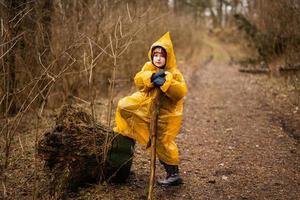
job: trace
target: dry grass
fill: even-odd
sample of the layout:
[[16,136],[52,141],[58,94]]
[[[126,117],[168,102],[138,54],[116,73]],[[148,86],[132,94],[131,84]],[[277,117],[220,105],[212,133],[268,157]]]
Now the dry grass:
[[[105,1],[97,5],[96,1],[82,2],[73,2],[55,1],[48,13],[42,13],[43,3],[28,2],[22,7],[20,16],[11,21],[5,21],[1,27],[5,29],[11,24],[18,26],[23,30],[22,37],[23,50],[15,51],[15,75],[18,84],[13,94],[8,93],[3,83],[9,76],[1,76],[1,95],[1,104],[6,102],[8,95],[13,95],[14,99],[10,103],[15,103],[17,108],[17,115],[10,117],[5,115],[1,120],[1,152],[7,152],[7,154],[0,154],[1,166],[1,194],[10,199],[37,198],[37,195],[42,194],[46,180],[42,170],[42,162],[36,158],[36,145],[46,130],[53,126],[56,109],[65,103],[82,104],[95,116],[95,120],[110,123],[114,111],[115,96],[119,96],[122,92],[129,93],[132,77],[147,60],[147,54],[149,46],[167,31],[171,32],[179,61],[188,58],[191,48],[195,53],[201,44],[198,33],[201,33],[201,29],[195,28],[191,18],[184,16],[179,17],[163,6],[157,6],[156,1],[144,6],[143,1],[131,2],[117,2],[113,4],[109,4]],[[47,14],[51,16],[50,24],[44,24],[43,19]],[[7,42],[12,39],[7,36],[3,42]],[[34,27],[30,32],[29,27]],[[3,75],[8,74],[4,70]]]
[[290,0],[280,0],[276,1],[266,0],[259,0],[256,4],[256,8],[251,12],[249,13],[248,18],[253,23],[254,23],[260,33],[256,37],[256,41],[262,49],[263,55],[267,62],[272,63],[273,58],[278,61],[277,57],[282,57],[281,61],[282,61],[281,65],[292,65],[299,64],[300,60],[300,56],[299,51],[300,45],[299,41],[300,35],[300,13],[299,2]]

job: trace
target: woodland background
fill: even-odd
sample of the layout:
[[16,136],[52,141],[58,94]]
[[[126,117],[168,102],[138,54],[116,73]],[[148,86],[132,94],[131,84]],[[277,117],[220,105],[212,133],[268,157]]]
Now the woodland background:
[[[93,112],[99,108],[103,109],[101,113],[94,113],[96,118],[111,127],[116,96],[135,90],[132,83],[135,74],[147,59],[147,53],[151,44],[169,30],[172,36],[178,61],[184,71],[203,62],[211,57],[218,58],[223,55],[214,55],[207,46],[207,37],[213,37],[216,41],[225,43],[231,53],[227,62],[243,65],[246,69],[267,71],[271,76],[284,78],[283,84],[291,93],[290,100],[296,106],[300,106],[300,76],[298,71],[300,66],[300,0],[152,0],[76,0],[72,1],[52,0],[0,0],[0,121],[0,149],[1,195],[12,199],[16,194],[15,186],[19,182],[14,175],[17,163],[24,159],[26,164],[18,169],[29,173],[21,185],[29,196],[37,197],[40,181],[36,171],[40,164],[36,156],[35,147],[40,137],[40,132],[52,124],[47,119],[64,104],[84,104]],[[24,134],[31,135],[24,139]]]

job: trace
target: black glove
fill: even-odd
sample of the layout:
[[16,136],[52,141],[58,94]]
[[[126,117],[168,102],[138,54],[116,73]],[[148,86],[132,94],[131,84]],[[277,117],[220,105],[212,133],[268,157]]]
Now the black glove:
[[158,76],[157,78],[153,80],[153,83],[155,87],[159,87],[163,85],[164,84],[166,80],[165,81],[165,77]]
[[156,73],[154,73],[151,77],[151,82],[153,82],[156,78],[161,77],[165,77],[166,75],[164,71],[160,71]]

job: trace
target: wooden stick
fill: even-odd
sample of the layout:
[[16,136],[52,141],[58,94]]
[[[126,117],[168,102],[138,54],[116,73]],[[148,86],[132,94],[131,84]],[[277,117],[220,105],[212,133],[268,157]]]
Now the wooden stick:
[[153,110],[151,119],[150,123],[151,141],[151,157],[150,176],[149,183],[148,196],[147,200],[152,200],[153,195],[154,181],[155,177],[155,173],[156,165],[155,166],[156,160],[156,142],[157,132],[158,120],[160,109],[160,98],[162,94],[162,92],[158,87],[156,90],[156,95],[153,104]]

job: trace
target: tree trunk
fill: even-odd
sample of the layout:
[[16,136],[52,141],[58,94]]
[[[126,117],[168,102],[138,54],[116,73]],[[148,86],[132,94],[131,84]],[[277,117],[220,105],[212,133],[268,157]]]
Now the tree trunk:
[[223,25],[223,0],[218,0],[218,12],[219,26],[222,27]]
[[[8,42],[7,44],[3,45],[2,53],[5,54],[2,59],[2,68],[5,75],[4,82],[4,90],[6,93],[6,103],[2,103],[1,110],[2,113],[11,114],[15,114],[17,111],[16,99],[14,93],[17,87],[16,82],[16,58],[17,50],[23,38],[18,41],[17,36],[22,32],[20,24],[21,23],[17,24],[18,20],[21,16],[15,17],[22,11],[23,11],[26,0],[14,1],[16,0],[5,1],[1,6],[1,17],[3,20],[3,29],[7,31],[2,33],[1,38],[5,40],[0,42]],[[13,41],[9,43],[8,41]]]

